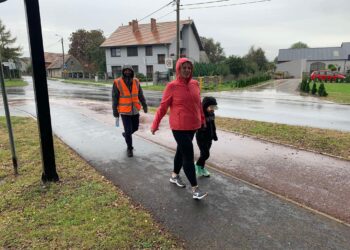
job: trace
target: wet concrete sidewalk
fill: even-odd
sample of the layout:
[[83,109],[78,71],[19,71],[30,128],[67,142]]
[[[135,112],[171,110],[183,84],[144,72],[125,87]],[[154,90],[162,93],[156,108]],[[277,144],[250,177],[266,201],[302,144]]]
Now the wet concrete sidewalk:
[[[90,106],[83,114],[81,107],[77,108],[68,102],[63,105],[52,104],[52,118],[54,131],[60,138],[135,201],[141,204],[152,213],[155,219],[161,223],[172,233],[185,241],[188,249],[350,249],[350,227],[327,217],[313,212],[276,196],[212,169],[212,178],[199,178],[199,185],[210,193],[205,200],[197,201],[192,199],[190,188],[182,189],[168,183],[173,161],[173,151],[135,135],[134,142],[135,150],[133,159],[127,157],[121,129],[113,127],[113,118],[103,113],[104,107],[97,103],[95,107]],[[259,154],[260,145],[248,152],[251,159],[245,158],[243,152],[240,158],[230,154],[231,161],[222,159],[214,164],[227,170],[236,165],[236,172],[244,170],[242,175],[250,174],[253,180],[262,178],[274,186],[281,182],[293,184],[291,170],[285,172],[288,166],[294,167],[294,160],[288,158],[282,161]],[[227,134],[218,133],[221,146],[239,154],[238,148],[243,149],[245,143],[252,139],[239,137],[231,142]],[[152,139],[172,148],[170,137],[162,133],[164,126],[155,137],[150,134],[147,125],[137,133],[142,136],[149,135]],[[286,167],[278,174],[265,166],[273,163]],[[263,143],[265,152],[278,152],[278,146]],[[33,113],[34,105],[17,106],[16,108]],[[294,187],[307,189],[309,183],[300,184],[296,182]],[[216,148],[214,143],[212,162],[215,162]],[[303,152],[296,152],[302,162]],[[235,140],[240,141],[240,145],[233,144]],[[225,158],[225,153],[217,156]],[[150,117],[144,119],[145,125]],[[306,162],[313,162],[308,157]],[[227,152],[220,148],[221,153]]]

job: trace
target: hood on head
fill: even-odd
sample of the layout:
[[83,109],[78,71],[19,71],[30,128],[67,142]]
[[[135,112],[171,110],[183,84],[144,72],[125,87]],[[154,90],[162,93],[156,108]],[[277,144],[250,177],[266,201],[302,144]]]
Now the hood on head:
[[[193,70],[193,66],[192,62],[188,59],[183,57],[184,58],[179,58],[176,64],[176,79],[188,80],[192,79]],[[183,79],[181,76],[181,65],[186,62],[189,62],[190,63],[192,67],[192,71],[190,77],[187,79]]]
[[131,76],[132,79],[134,76],[134,71],[131,65],[124,65],[122,68],[122,76],[125,77],[127,76],[124,75],[124,71],[127,69],[130,69],[132,73]]
[[203,98],[202,103],[203,109],[205,112],[207,108],[212,105],[217,105],[217,102],[215,98],[210,96],[207,96]]

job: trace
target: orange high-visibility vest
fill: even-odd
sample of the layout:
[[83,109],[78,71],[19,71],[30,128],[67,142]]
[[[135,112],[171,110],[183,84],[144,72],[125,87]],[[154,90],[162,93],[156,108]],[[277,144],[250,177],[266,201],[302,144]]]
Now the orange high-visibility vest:
[[132,111],[132,106],[134,106],[139,110],[141,109],[141,105],[138,97],[139,89],[139,83],[138,79],[134,78],[132,84],[132,89],[131,94],[126,84],[122,78],[114,79],[114,83],[117,87],[120,93],[118,106],[117,108],[119,113],[131,113]]

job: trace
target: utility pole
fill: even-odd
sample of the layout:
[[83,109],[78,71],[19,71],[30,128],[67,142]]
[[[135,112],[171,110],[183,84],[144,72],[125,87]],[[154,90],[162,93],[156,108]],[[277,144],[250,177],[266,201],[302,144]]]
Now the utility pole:
[[11,122],[10,113],[8,105],[7,95],[4,81],[2,64],[2,60],[1,51],[0,52],[0,81],[2,94],[4,106],[5,113],[8,131],[9,135],[9,139],[11,148],[12,159],[14,170],[14,174],[17,175],[18,173],[18,165],[15,147]]
[[62,52],[63,64],[62,62],[63,66],[62,64],[62,70],[66,69],[65,68],[65,60],[64,53],[64,49],[63,36],[61,39],[62,48]]
[[179,59],[180,55],[180,0],[176,0],[176,16],[177,14],[176,23],[176,40],[177,38],[176,45],[176,62]]
[[59,181],[59,178],[56,169],[53,140],[48,92],[43,45],[41,23],[39,5],[39,0],[24,0],[26,13],[31,56],[33,71],[33,82],[36,101],[37,119],[39,130],[43,171],[41,178],[43,182],[54,182]]
[[64,44],[63,37],[57,34],[55,35],[61,37],[62,52],[62,60],[63,58],[62,65],[62,75],[64,75],[64,73],[63,73],[65,69],[65,64],[64,49]]

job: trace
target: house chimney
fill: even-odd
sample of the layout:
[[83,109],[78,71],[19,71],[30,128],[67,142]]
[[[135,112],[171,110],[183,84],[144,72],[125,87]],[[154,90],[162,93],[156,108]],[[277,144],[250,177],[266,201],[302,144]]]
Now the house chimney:
[[156,19],[152,18],[151,19],[151,30],[152,32],[156,32],[157,30]]
[[132,22],[127,23],[129,24],[130,27],[132,24]]
[[132,20],[132,28],[133,32],[137,32],[138,30],[138,21],[136,20]]

